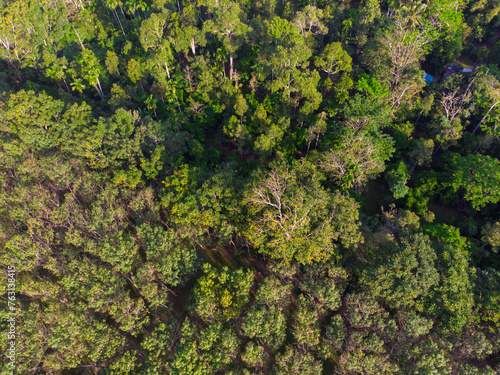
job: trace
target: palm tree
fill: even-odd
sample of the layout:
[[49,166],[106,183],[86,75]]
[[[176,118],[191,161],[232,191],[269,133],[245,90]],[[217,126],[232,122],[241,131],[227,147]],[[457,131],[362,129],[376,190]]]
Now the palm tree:
[[139,16],[141,19],[140,14],[138,11],[139,9],[143,11],[144,12],[147,8],[147,4],[142,0],[127,0],[126,5],[128,7],[129,13],[130,14],[134,15],[137,10],[137,12]]
[[69,85],[72,87],[72,90],[76,90],[81,93],[82,93],[86,86],[83,82],[83,80],[79,78],[75,78],[73,82]]
[[[106,4],[109,9],[111,9],[115,17],[115,19],[118,23],[119,24],[122,31],[123,35],[125,35],[125,33],[121,22],[117,12],[116,9],[119,5],[121,8],[121,1],[119,0],[106,0]],[[122,12],[123,14],[123,9]]]
[[104,97],[103,92],[100,84],[99,75],[100,75],[98,61],[92,51],[86,49],[83,51],[79,60],[79,63],[82,69],[82,77],[95,87],[101,99]]

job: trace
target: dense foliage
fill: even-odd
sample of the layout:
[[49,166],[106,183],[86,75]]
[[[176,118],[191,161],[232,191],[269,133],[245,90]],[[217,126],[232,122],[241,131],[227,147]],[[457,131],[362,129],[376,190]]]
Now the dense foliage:
[[[2,270],[0,347],[5,354],[8,345],[8,267],[16,267],[16,374],[209,374],[343,374],[496,374],[500,369],[500,2],[496,0],[364,0],[360,1],[192,0],[10,0],[0,3],[0,263]],[[12,374],[10,360],[1,356],[0,374]]]

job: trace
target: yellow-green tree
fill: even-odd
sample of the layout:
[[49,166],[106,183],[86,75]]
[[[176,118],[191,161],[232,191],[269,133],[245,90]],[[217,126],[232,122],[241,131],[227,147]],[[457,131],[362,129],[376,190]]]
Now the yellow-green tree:
[[331,193],[320,185],[322,176],[310,162],[299,161],[289,165],[283,162],[273,164],[269,172],[259,171],[254,175],[254,180],[245,193],[245,202],[248,208],[248,223],[244,235],[258,250],[274,258],[283,259],[286,263],[295,260],[304,264],[328,259],[340,242],[346,246],[354,246],[361,242],[358,219],[358,205],[353,199],[338,192]]

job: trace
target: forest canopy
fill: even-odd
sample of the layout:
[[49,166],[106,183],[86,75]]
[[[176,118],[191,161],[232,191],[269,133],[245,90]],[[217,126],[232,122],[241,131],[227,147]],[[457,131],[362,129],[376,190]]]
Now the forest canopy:
[[1,347],[0,374],[289,375],[447,374],[494,375],[500,371],[500,4],[499,0],[316,0],[215,0],[8,0],[0,3],[0,185]]

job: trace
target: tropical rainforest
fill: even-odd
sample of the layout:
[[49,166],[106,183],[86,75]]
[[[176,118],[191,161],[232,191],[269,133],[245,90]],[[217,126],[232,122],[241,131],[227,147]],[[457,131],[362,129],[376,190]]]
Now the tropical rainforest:
[[[0,6],[0,191],[1,341],[0,374],[71,374],[272,375],[498,374],[500,364],[500,0],[3,0]],[[8,275],[15,269],[15,364],[5,356],[9,343]]]

